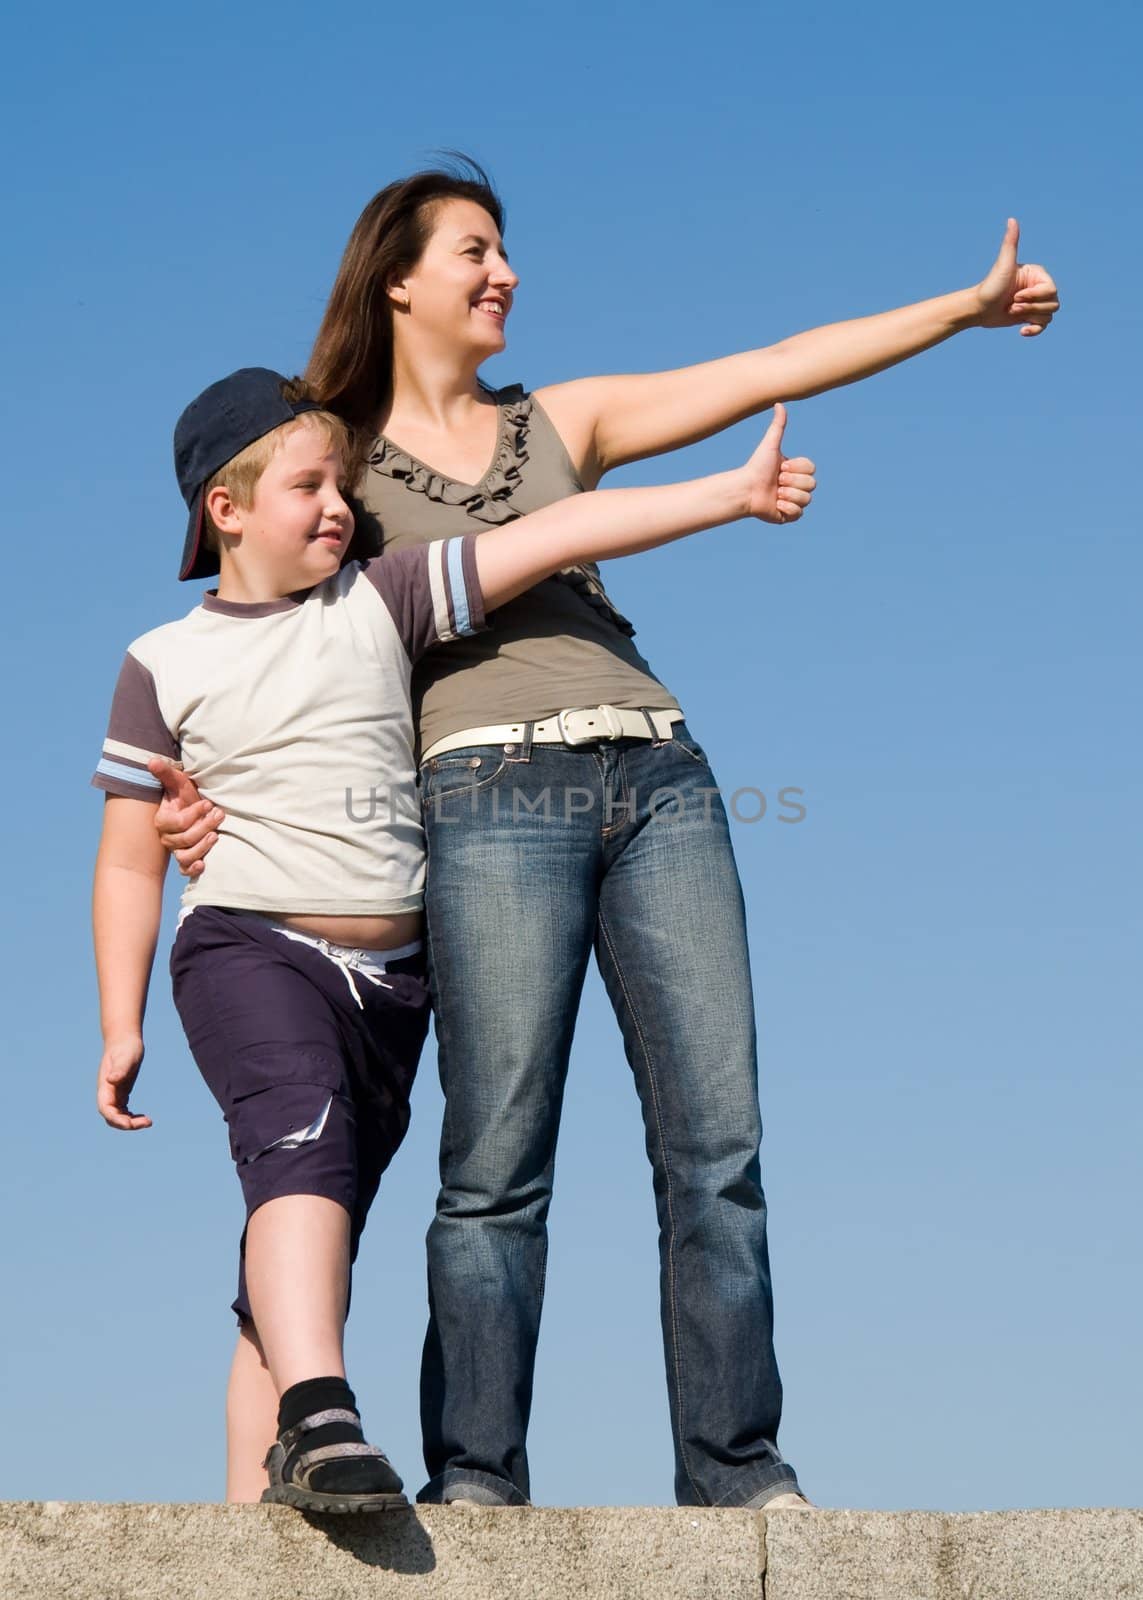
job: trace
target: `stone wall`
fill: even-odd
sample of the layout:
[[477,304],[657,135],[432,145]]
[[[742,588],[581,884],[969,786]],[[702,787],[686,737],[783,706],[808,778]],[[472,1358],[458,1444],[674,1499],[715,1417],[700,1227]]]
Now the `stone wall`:
[[1022,1512],[961,1515],[832,1511],[763,1513],[729,1510],[420,1508],[370,1517],[307,1519],[283,1507],[46,1503],[0,1504],[0,1596],[5,1600],[568,1600],[599,1596],[603,1600],[1143,1600],[1143,1512],[1119,1510]]

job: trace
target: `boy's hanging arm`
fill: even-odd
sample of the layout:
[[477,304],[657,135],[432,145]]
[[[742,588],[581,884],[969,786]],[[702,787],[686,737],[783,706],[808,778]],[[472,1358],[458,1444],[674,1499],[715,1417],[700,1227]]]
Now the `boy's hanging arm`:
[[142,1029],[146,998],[161,918],[163,884],[167,858],[154,826],[154,803],[108,795],[95,871],[93,899],[93,927],[99,987],[103,1049],[98,1073],[97,1104],[101,1115],[114,1128],[134,1130],[151,1126],[151,1118],[130,1111],[128,1102],[144,1055]]

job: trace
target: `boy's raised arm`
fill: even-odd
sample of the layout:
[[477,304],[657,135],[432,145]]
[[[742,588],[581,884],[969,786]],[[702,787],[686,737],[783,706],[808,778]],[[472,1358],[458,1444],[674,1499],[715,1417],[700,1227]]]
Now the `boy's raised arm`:
[[154,803],[108,795],[95,871],[93,902],[94,942],[99,985],[103,1049],[98,1078],[97,1101],[100,1113],[110,1125],[127,1131],[151,1126],[151,1118],[129,1111],[128,1101],[143,1058],[142,1023],[153,958],[159,930],[167,856],[154,827]]
[[568,497],[507,525],[483,532],[475,541],[475,560],[486,607],[490,611],[566,566],[644,551],[708,527],[750,517],[779,524],[797,520],[809,503],[816,485],[814,463],[806,458],[785,458],[780,447],[786,423],[786,408],[779,402],[762,442],[744,467],[678,484],[596,491]]

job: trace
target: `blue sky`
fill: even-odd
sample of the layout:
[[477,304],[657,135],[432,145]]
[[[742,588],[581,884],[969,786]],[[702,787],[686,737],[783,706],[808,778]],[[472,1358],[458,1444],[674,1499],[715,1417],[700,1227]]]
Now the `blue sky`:
[[[772,801],[765,819],[736,827],[758,989],[785,1451],[823,1504],[892,1508],[1124,1504],[1138,1499],[1141,1184],[1139,736],[1138,291],[1138,10],[1122,2],[1010,12],[973,0],[949,14],[906,5],[539,6],[493,15],[443,0],[430,10],[255,4],[23,10],[4,60],[7,380],[11,589],[2,640],[14,758],[6,805],[5,1019],[11,1081],[5,1234],[7,1498],[208,1499],[221,1495],[222,1403],[239,1198],[219,1120],[184,1047],[158,965],[139,1100],[156,1121],[147,1135],[112,1135],[93,1111],[98,1032],[86,910],[101,801],[87,786],[123,646],[194,601],[174,580],[184,519],[170,467],[170,427],[188,397],[239,364],[301,368],[350,225],[374,189],[451,145],[482,158],[506,195],[512,257],[522,276],[509,346],[488,376],[535,385],[593,372],[677,366],[974,282],[990,265],[1009,213],[1023,222],[1022,253],[1056,273],[1065,310],[1042,339],[974,331],[888,375],[792,408],[788,448],[816,458],[821,489],[796,530],[740,526],[613,566],[608,583],[710,754],[723,788],[758,787]],[[601,987],[592,979],[577,1034],[560,1156],[532,1441],[533,1484],[540,1503],[669,1503],[672,1477],[657,1311],[653,1205],[635,1097]],[[420,1482],[416,1381],[440,1104],[429,1047],[409,1138],[378,1200],[357,1278],[349,1355],[370,1426],[413,1486]],[[759,432],[754,423],[622,478],[655,482],[735,463]],[[776,820],[781,787],[804,789],[805,822]]]

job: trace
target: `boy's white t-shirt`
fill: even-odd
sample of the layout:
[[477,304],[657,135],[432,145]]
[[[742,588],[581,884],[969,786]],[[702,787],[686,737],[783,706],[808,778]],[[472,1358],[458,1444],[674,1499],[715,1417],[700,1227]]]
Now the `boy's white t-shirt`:
[[272,602],[249,604],[222,601],[210,592],[188,616],[145,634],[130,646],[115,690],[107,738],[93,783],[112,795],[156,801],[162,786],[145,768],[152,755],[176,761],[226,814],[202,876],[188,881],[182,903],[297,914],[391,915],[420,909],[423,903],[424,839],[415,784],[414,735],[410,686],[412,664],[430,647],[483,629],[484,607],[475,565],[474,534],[391,552],[365,564],[353,562],[313,589]]

